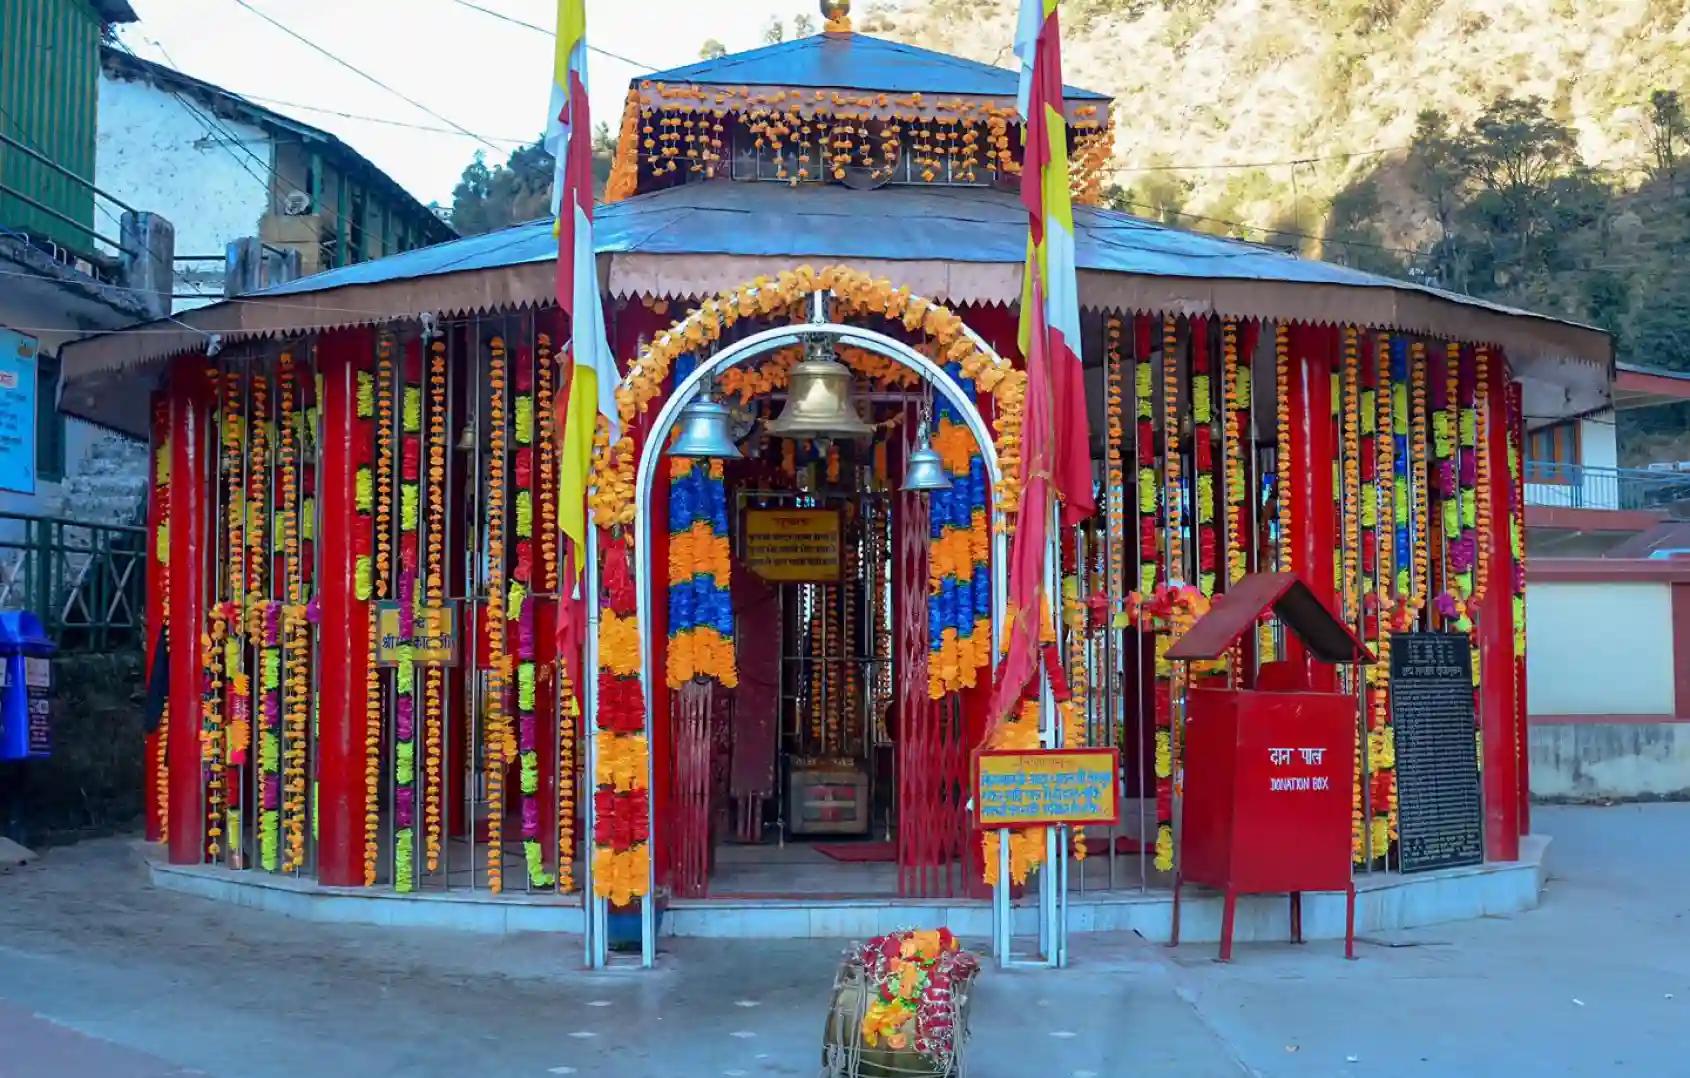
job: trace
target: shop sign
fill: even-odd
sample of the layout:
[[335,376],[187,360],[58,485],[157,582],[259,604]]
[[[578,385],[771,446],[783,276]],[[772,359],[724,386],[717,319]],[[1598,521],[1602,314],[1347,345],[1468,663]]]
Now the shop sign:
[[982,829],[1036,825],[1113,826],[1119,822],[1118,782],[1119,752],[1114,747],[1022,750],[983,750],[976,753],[974,795],[976,826]]
[[747,567],[766,580],[778,583],[827,583],[839,580],[841,559],[841,520],[839,511],[831,509],[752,509],[746,511],[744,537],[744,561]]
[[[417,609],[411,635],[414,662],[419,664],[448,666],[457,664],[457,610],[454,603],[438,606],[427,606]],[[403,637],[400,622],[401,603],[389,600],[374,603],[377,620],[377,666],[392,667],[399,665]]]
[[36,491],[37,401],[37,341],[11,330],[0,328],[0,489],[32,495]]

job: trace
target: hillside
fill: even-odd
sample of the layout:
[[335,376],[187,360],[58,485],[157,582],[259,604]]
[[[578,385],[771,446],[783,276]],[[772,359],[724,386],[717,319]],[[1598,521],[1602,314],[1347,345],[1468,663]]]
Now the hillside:
[[[1679,283],[1676,254],[1690,237],[1690,167],[1666,173],[1651,144],[1651,95],[1660,90],[1690,92],[1690,0],[1068,0],[1063,4],[1065,80],[1116,97],[1116,201],[1122,208],[1196,228],[1292,247],[1309,255],[1418,279],[1599,324],[1617,333],[1622,359],[1690,370],[1690,284]],[[1010,65],[1016,0],[882,0],[859,7],[858,28],[990,62]],[[1682,418],[1657,416],[1646,427],[1683,430]],[[1690,125],[1679,115],[1673,139],[1690,140]]]

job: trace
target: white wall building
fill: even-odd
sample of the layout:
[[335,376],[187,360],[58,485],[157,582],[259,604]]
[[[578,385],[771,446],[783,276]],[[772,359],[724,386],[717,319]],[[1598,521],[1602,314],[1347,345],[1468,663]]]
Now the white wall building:
[[[454,238],[455,232],[388,175],[331,134],[255,104],[221,88],[116,48],[104,47],[99,87],[99,127],[96,163],[100,183],[116,197],[151,209],[175,223],[177,311],[223,298],[228,244],[245,238],[262,238],[271,261],[286,252],[297,254],[299,275],[354,263]],[[254,286],[279,280],[280,265],[268,265],[270,276],[252,281]]]

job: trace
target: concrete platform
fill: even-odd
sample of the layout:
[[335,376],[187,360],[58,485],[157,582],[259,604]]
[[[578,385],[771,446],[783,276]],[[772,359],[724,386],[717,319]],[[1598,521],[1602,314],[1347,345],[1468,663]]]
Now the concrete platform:
[[[309,881],[209,866],[173,866],[156,859],[157,847],[148,847],[151,881],[160,888],[313,922],[418,927],[500,935],[529,932],[581,933],[584,913],[578,897],[457,891],[398,895],[386,890],[323,887]],[[990,936],[990,904],[962,899],[904,900],[882,895],[820,893],[672,901],[663,922],[663,935],[724,938],[857,938],[902,928],[947,926],[962,936]],[[1528,836],[1522,843],[1522,860],[1402,876],[1382,873],[1357,878],[1356,933],[1361,936],[1535,909],[1545,881],[1548,837]],[[1167,942],[1172,930],[1172,895],[1164,889],[1070,892],[1070,933],[1131,931],[1151,941]],[[1235,932],[1237,941],[1282,941],[1288,937],[1288,904],[1282,896],[1249,896],[1239,899]],[[1218,893],[1188,887],[1182,902],[1182,942],[1218,941],[1221,904]],[[1309,893],[1303,903],[1304,934],[1308,939],[1340,939],[1344,930],[1344,897],[1335,893]],[[1036,909],[1023,903],[1015,909],[1016,934],[1034,934]]]

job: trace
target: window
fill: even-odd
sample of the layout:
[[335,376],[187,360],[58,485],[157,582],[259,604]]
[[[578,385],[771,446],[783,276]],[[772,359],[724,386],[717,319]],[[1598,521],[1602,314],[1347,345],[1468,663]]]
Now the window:
[[1527,477],[1530,482],[1569,484],[1577,479],[1581,460],[1578,422],[1574,421],[1550,425],[1529,433],[1527,448]]
[[60,362],[57,357],[43,354],[37,355],[36,436],[36,471],[38,481],[61,482],[65,475],[66,452],[65,416],[57,407],[60,372]]

